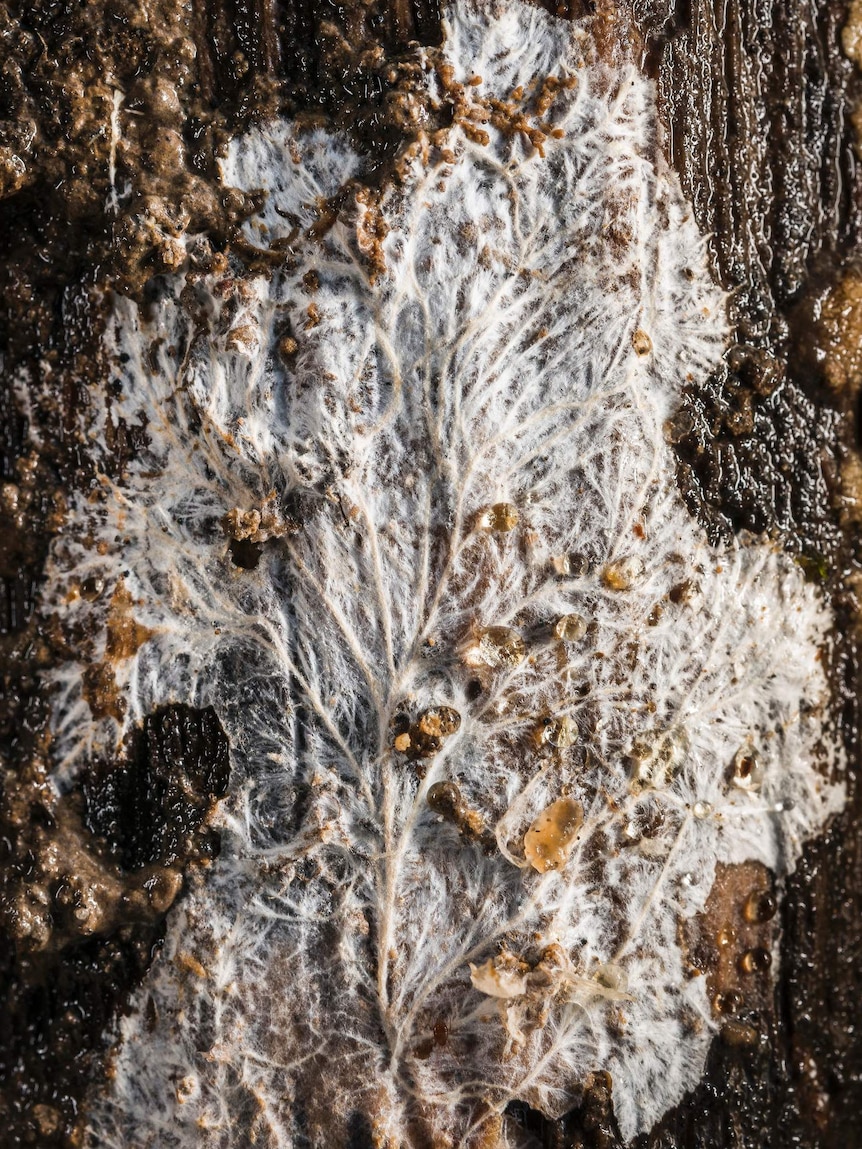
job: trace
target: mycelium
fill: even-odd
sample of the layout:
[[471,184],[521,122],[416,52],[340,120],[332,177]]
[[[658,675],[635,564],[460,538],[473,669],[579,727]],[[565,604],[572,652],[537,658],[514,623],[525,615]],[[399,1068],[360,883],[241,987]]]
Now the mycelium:
[[820,648],[830,615],[798,567],[770,543],[749,539],[715,550],[682,504],[663,430],[685,383],[704,374],[725,349],[725,299],[708,274],[703,244],[674,179],[657,156],[653,86],[632,65],[602,63],[583,28],[521,5],[459,5],[449,11],[442,53],[428,55],[427,88],[457,106],[454,125],[416,148],[379,204],[347,185],[360,161],[345,138],[276,121],[235,140],[223,167],[225,184],[268,192],[248,239],[281,254],[266,272],[168,274],[145,305],[116,301],[109,345],[113,382],[109,406],[94,388],[88,423],[94,456],[104,449],[107,420],[143,423],[148,443],[121,484],[105,478],[103,498],[75,502],[72,529],[56,552],[53,609],[63,623],[98,622],[107,607],[74,589],[102,580],[134,622],[136,641],[102,657],[123,704],[96,718],[80,663],[57,676],[56,785],[165,701],[214,707],[231,740],[231,789],[222,806],[222,855],[173,913],[165,944],[119,1033],[111,1079],[90,1101],[91,1143],[103,1146],[343,1146],[364,1128],[379,1146],[518,1145],[506,1105],[517,1098],[552,1116],[576,1104],[592,1072],[608,1071],[622,1135],[645,1131],[699,1079],[716,1024],[704,978],[684,969],[680,924],[704,908],[718,863],[759,862],[780,875],[843,799]]

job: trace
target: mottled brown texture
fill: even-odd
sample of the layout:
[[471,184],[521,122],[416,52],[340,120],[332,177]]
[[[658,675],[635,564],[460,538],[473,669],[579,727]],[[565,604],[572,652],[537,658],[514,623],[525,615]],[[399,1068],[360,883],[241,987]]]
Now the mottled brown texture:
[[[745,863],[737,866],[720,866],[704,912],[687,924],[685,930],[690,976],[705,976],[715,1018],[724,1037],[728,1023],[743,1025],[758,1037],[763,1020],[771,1021],[773,981],[771,974],[776,906],[772,877],[760,863]],[[742,1036],[741,1030],[731,1028],[727,1033],[737,1039]]]
[[[73,1145],[75,1098],[102,1061],[107,1028],[148,965],[184,864],[216,848],[204,829],[209,804],[224,788],[224,744],[211,716],[170,710],[151,717],[120,762],[96,764],[80,793],[60,800],[46,788],[46,703],[39,675],[69,655],[71,640],[33,613],[50,540],[62,530],[66,491],[87,489],[95,477],[77,436],[85,382],[105,375],[98,350],[106,285],[145,297],[151,277],[176,265],[182,231],[203,232],[196,258],[202,268],[223,266],[227,249],[253,260],[236,231],[251,202],[216,185],[213,166],[227,131],[278,109],[349,131],[363,153],[370,185],[384,178],[417,129],[414,40],[433,45],[441,38],[437,2],[373,0],[339,4],[101,0],[83,6],[62,0],[12,1],[0,15],[0,146],[2,345],[6,367],[0,391],[0,638],[4,830],[7,889],[24,877],[28,858],[50,871],[59,849],[94,896],[93,917],[77,921],[52,871],[47,943],[35,950],[10,920],[0,943],[0,976],[7,1002],[0,1025],[0,1113],[7,1145]],[[773,532],[798,554],[813,578],[827,578],[843,621],[856,618],[845,580],[857,580],[857,518],[835,504],[846,491],[859,491],[857,349],[841,334],[843,300],[854,282],[846,270],[860,232],[860,177],[849,127],[861,84],[838,46],[847,5],[833,0],[687,0],[632,0],[630,12],[606,1],[573,0],[552,10],[576,18],[589,15],[604,58],[614,60],[632,20],[641,33],[644,65],[658,78],[668,148],[732,299],[738,342],[705,388],[692,392],[667,432],[678,448],[681,490],[715,539],[742,528]],[[852,785],[851,803],[823,840],[811,846],[788,884],[779,915],[781,960],[772,1008],[744,1006],[731,1028],[713,1048],[704,1082],[641,1146],[728,1149],[769,1145],[852,1146],[861,1142],[862,1047],[857,1036],[862,969],[862,851],[859,796]],[[609,1149],[619,1145],[611,1110],[612,1082],[600,1073],[590,1084],[582,1107],[555,1123],[516,1103],[511,1112],[539,1145]],[[849,643],[835,661],[848,745],[856,762],[856,670]],[[101,465],[119,480],[141,433],[119,423]],[[252,568],[263,544],[235,537],[231,548],[236,564]],[[117,91],[123,94],[114,159],[116,202],[111,188],[111,115]],[[95,697],[110,699],[110,669],[93,665]],[[454,89],[439,122],[455,116],[465,94]],[[367,1149],[372,1134],[358,1122],[350,1145]],[[11,387],[19,371],[29,414]],[[521,130],[512,108],[492,109]],[[381,235],[367,237],[372,268]],[[84,595],[116,594],[116,588],[80,588]],[[217,747],[215,773],[205,762],[207,747]]]
[[31,729],[21,731],[18,769],[6,771],[0,795],[0,991],[4,1004],[0,1028],[0,1117],[4,1130],[3,1145],[77,1145],[80,1132],[76,1122],[77,1101],[103,1063],[111,1025],[129,992],[144,974],[162,938],[164,917],[180,893],[188,867],[206,865],[218,851],[218,837],[207,825],[216,799],[225,793],[228,774],[227,741],[212,711],[176,706],[162,709],[146,719],[114,761],[93,764],[66,793],[59,795],[51,784],[40,742],[47,748],[50,740]]

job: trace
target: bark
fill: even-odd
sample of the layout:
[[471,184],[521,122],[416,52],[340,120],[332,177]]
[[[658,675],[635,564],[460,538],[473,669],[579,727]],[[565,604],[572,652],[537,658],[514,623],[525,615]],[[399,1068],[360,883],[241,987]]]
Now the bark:
[[[78,1107],[107,1065],[116,1020],[158,953],[167,921],[218,853],[218,834],[209,824],[228,786],[227,737],[213,711],[179,704],[154,710],[110,758],[96,756],[62,795],[53,785],[50,672],[73,658],[90,663],[84,683],[92,713],[122,718],[124,700],[109,659],[94,656],[93,635],[65,630],[40,605],[49,551],[61,541],[72,492],[97,492],[99,481],[81,429],[87,382],[102,380],[111,405],[111,369],[103,348],[108,289],[147,305],[157,276],[187,265],[182,236],[199,236],[191,256],[202,276],[224,273],[233,259],[253,270],[267,261],[241,227],[260,205],[253,192],[223,188],[216,161],[234,134],[277,113],[344,131],[359,151],[369,204],[397,179],[409,145],[460,116],[457,98],[422,107],[417,81],[418,46],[439,46],[442,14],[434,3],[161,3],[8,4],[4,17],[2,191],[4,358],[0,572],[2,576],[3,922],[0,969],[7,1006],[0,1028],[0,1111],[10,1145],[82,1145],[88,1118]],[[645,1146],[853,1145],[862,1099],[857,982],[862,972],[862,860],[855,767],[857,757],[858,395],[862,372],[862,278],[857,265],[862,199],[853,123],[861,84],[847,48],[848,5],[828,0],[674,4],[647,0],[623,9],[602,1],[555,14],[592,21],[589,32],[612,65],[634,41],[642,68],[657,83],[665,152],[709,242],[713,271],[730,295],[735,341],[708,379],[690,385],[670,427],[680,492],[715,544],[746,531],[773,539],[830,599],[837,622],[829,671],[836,722],[848,754],[848,803],[783,882],[755,867],[720,870],[706,910],[689,928],[684,944],[708,980],[720,1026],[701,1084],[636,1143]],[[611,1147],[622,1143],[613,1113],[613,1080],[598,1073],[587,1084],[581,1105],[556,1121],[521,1100],[510,1104],[510,1118],[542,1145]],[[110,425],[111,476],[121,479],[146,444],[146,430],[121,417]],[[129,606],[114,591],[107,636],[115,652],[135,652],[146,639]],[[259,525],[234,529],[230,547],[237,567],[254,566],[269,538]],[[778,945],[781,962],[758,988],[738,972],[739,957]],[[749,923],[743,909],[752,893],[776,898],[777,913]],[[129,116],[121,143],[111,129],[117,91]],[[337,199],[321,209],[324,228],[344,206]],[[372,1134],[359,1122],[350,1144],[370,1144]],[[81,596],[112,594],[96,579]],[[717,936],[732,926],[730,960]]]

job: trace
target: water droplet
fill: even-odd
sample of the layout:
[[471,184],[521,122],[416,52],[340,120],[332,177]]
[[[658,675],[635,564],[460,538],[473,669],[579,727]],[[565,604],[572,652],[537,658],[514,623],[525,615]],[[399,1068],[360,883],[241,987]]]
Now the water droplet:
[[562,577],[575,578],[582,577],[588,573],[590,565],[588,558],[584,554],[577,552],[572,552],[552,558],[552,565],[556,573]]
[[726,925],[719,930],[716,936],[716,942],[719,947],[724,948],[735,943],[737,939],[736,931],[731,925]]
[[736,787],[747,792],[756,792],[761,786],[765,771],[762,763],[756,752],[749,748],[742,748],[734,757],[732,781]]
[[738,964],[740,970],[745,973],[761,973],[766,971],[771,967],[772,959],[770,952],[766,949],[762,947],[757,947],[744,952],[740,958]]
[[724,993],[718,993],[713,1000],[713,1008],[718,1013],[727,1015],[736,1013],[744,1006],[744,999],[742,994],[737,989],[732,989]]
[[761,892],[754,891],[748,896],[743,906],[743,916],[745,920],[751,923],[761,924],[772,919],[777,911],[777,901],[773,894],[767,891]]
[[495,668],[514,668],[522,662],[526,654],[526,647],[523,639],[517,631],[511,628],[500,626],[493,626],[483,632],[478,644],[478,651],[481,658],[488,666]]
[[628,556],[609,563],[604,568],[602,574],[602,581],[609,590],[620,591],[630,589],[643,574],[644,570],[644,564],[638,556]]
[[513,504],[506,502],[500,502],[486,508],[479,514],[478,525],[480,529],[504,533],[511,532],[517,525],[519,521],[519,512]]
[[567,860],[583,822],[583,808],[579,802],[564,797],[552,803],[533,822],[524,837],[524,848],[526,859],[533,868],[542,873],[562,868]]
[[105,584],[104,580],[98,576],[89,576],[81,582],[80,591],[81,596],[88,601],[94,601],[100,597],[104,590]]
[[575,613],[571,613],[561,616],[555,625],[555,634],[558,639],[569,642],[579,641],[587,633],[587,623],[583,617]]
[[713,812],[713,807],[709,802],[703,801],[696,801],[692,810],[694,817],[700,820],[704,820],[709,818]]
[[538,733],[539,741],[559,749],[568,748],[576,742],[578,735],[578,727],[572,718],[567,715],[553,718],[548,717],[541,723]]

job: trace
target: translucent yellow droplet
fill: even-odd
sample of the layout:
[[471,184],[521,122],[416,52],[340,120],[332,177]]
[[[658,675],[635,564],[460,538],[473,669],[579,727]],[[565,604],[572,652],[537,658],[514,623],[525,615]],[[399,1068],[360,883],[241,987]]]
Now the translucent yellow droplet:
[[571,613],[562,616],[557,622],[555,628],[556,637],[561,640],[569,642],[579,641],[587,632],[587,623],[583,617],[575,613]]
[[523,639],[517,631],[511,628],[500,626],[493,626],[483,632],[478,644],[478,651],[482,661],[492,668],[512,668],[518,666],[526,656],[526,647]]
[[512,531],[517,525],[520,517],[518,510],[513,504],[506,502],[500,502],[487,507],[481,512],[478,522],[481,529],[505,533]]
[[559,749],[568,748],[576,742],[578,735],[578,727],[572,718],[567,715],[546,718],[539,727],[539,741]]
[[581,804],[571,798],[563,798],[556,801],[546,808],[533,822],[524,837],[524,851],[528,863],[540,873],[562,868],[567,860],[583,822],[583,810]]
[[602,581],[607,588],[615,591],[628,590],[641,577],[644,571],[644,564],[638,556],[629,556],[611,562],[606,565],[602,573]]

